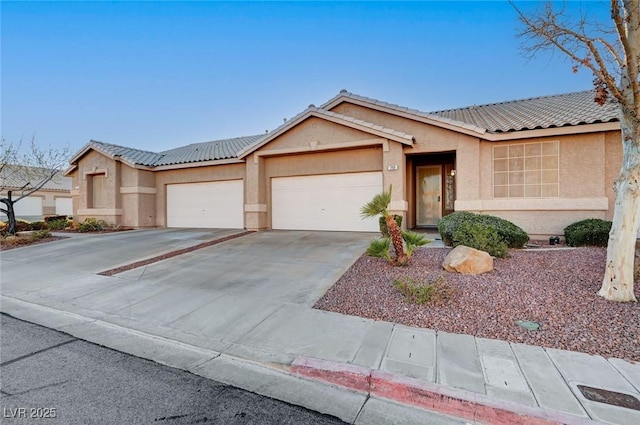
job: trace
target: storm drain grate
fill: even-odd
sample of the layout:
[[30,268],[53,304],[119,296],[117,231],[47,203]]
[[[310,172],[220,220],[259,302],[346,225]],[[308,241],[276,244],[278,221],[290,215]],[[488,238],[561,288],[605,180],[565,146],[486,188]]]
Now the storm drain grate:
[[587,399],[593,401],[607,404],[626,408],[640,411],[640,400],[632,395],[581,385],[577,385],[578,388]]

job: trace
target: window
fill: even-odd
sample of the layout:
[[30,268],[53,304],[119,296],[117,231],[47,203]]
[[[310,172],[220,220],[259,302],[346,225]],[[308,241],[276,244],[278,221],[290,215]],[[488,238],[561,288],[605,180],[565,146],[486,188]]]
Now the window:
[[559,148],[558,141],[553,142],[533,143],[493,146],[493,190],[494,198],[539,198],[558,197],[558,157]]

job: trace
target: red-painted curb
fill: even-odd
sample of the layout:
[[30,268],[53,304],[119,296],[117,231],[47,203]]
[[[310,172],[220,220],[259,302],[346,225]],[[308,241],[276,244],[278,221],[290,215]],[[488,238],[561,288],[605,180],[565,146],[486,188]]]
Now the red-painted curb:
[[371,385],[371,375],[374,370],[354,365],[343,363],[329,362],[322,360],[310,358],[303,358],[299,357],[294,360],[290,369],[293,374],[319,380],[338,385],[361,392],[369,392]]
[[512,425],[516,424],[539,425],[592,425],[598,422],[558,411],[539,407],[532,407],[438,384],[401,376],[378,370],[347,364],[309,358],[300,357],[295,359],[290,368],[292,374],[329,383],[383,398],[445,414],[492,425]]

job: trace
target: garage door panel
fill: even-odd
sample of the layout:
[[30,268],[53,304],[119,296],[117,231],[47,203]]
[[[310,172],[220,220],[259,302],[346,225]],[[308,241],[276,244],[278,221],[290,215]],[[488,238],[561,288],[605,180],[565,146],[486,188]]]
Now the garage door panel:
[[362,219],[360,215],[361,207],[382,191],[382,172],[338,174],[311,176],[272,178],[272,229],[301,230],[365,231],[379,231],[377,218],[367,219]]
[[167,227],[220,228],[244,228],[243,210],[244,200],[242,179],[231,181],[177,184],[167,185]]
[[55,211],[56,215],[66,215],[70,216],[73,215],[73,205],[72,198],[55,198]]

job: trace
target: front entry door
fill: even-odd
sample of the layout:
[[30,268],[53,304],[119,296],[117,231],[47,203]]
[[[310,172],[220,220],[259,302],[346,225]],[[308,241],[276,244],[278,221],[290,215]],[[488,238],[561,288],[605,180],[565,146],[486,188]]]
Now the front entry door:
[[416,184],[417,208],[417,226],[433,226],[437,225],[438,221],[442,216],[442,165],[430,165],[428,166],[420,166],[416,168],[416,172],[417,180]]

